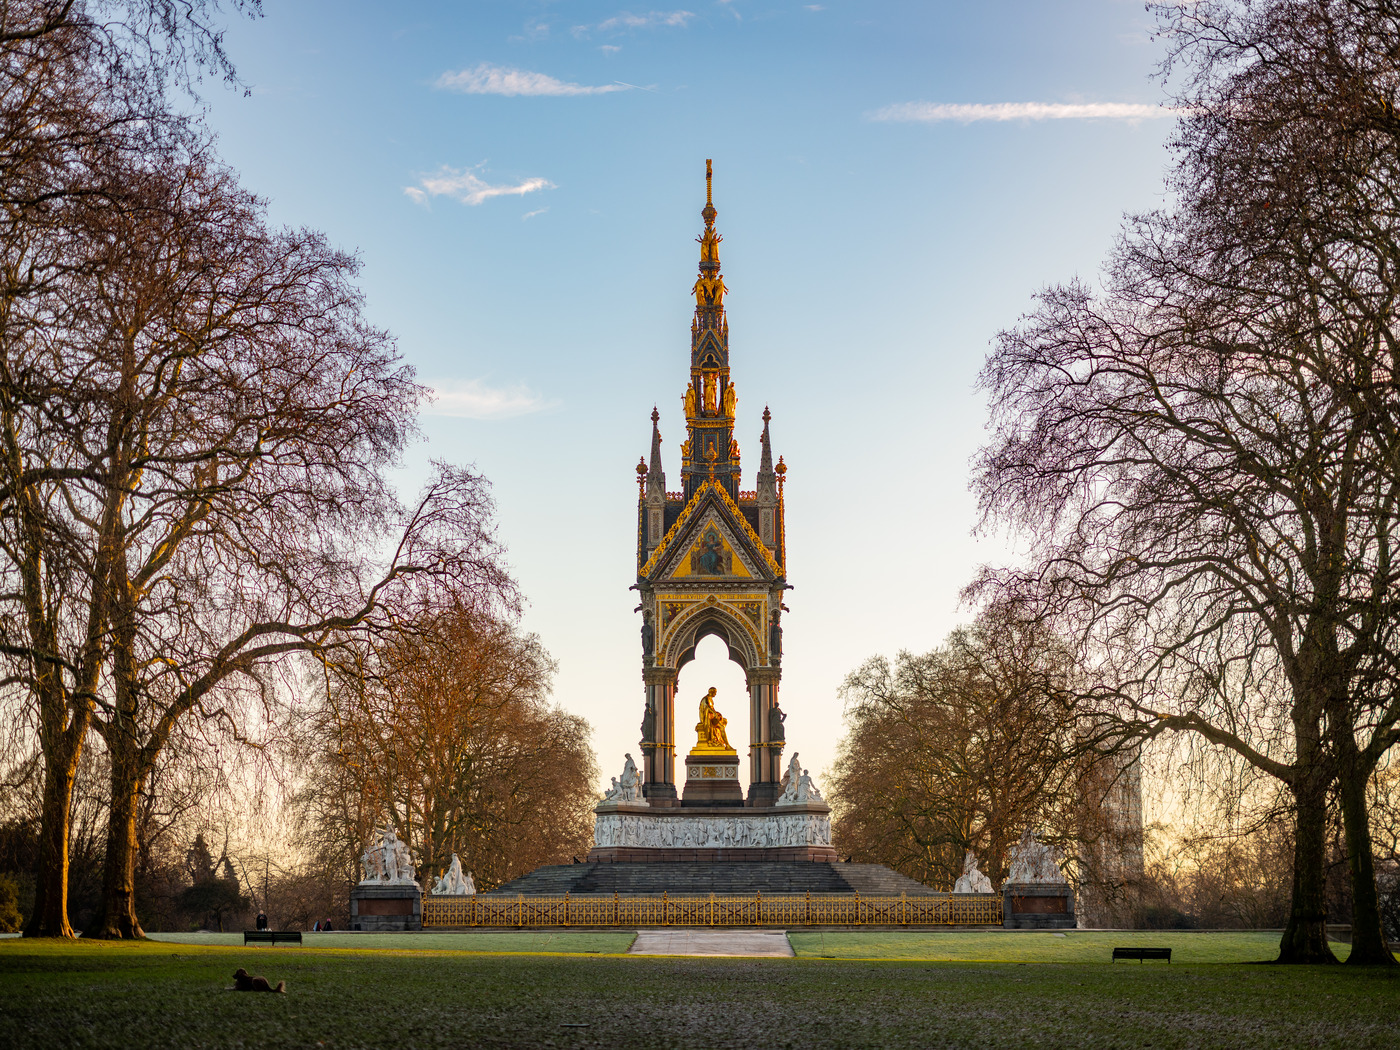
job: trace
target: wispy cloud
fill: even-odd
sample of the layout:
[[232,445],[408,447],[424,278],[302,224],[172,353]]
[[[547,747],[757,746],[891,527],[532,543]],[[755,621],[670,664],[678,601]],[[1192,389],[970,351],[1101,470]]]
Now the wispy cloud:
[[424,411],[434,415],[485,420],[503,419],[537,412],[554,407],[558,402],[551,401],[524,385],[494,387],[479,379],[466,380],[442,380],[431,383],[432,400]]
[[541,190],[556,188],[553,183],[543,178],[529,178],[515,184],[502,184],[492,185],[470,170],[459,170],[444,166],[437,174],[420,177],[419,185],[405,188],[403,192],[417,203],[426,204],[431,197],[446,196],[468,205],[478,205],[491,198],[505,196],[521,196]]
[[1176,112],[1168,107],[1146,104],[1124,103],[1046,103],[1036,102],[981,104],[950,104],[926,102],[909,102],[887,106],[871,114],[871,120],[891,122],[930,122],[953,121],[957,122],[1074,119],[1115,119],[1135,121],[1176,116]]
[[522,215],[522,221],[528,220],[543,214],[549,211],[549,207],[548,206],[530,211]]
[[654,11],[639,15],[628,12],[623,12],[598,24],[597,29],[604,31],[615,29],[637,29],[667,27],[685,27],[689,21],[695,17],[694,13],[686,10],[677,10],[668,12]]
[[545,74],[482,63],[473,68],[443,73],[434,84],[436,88],[471,94],[484,94],[508,96],[569,96],[592,95],[627,90],[629,86],[617,83],[602,85],[584,85],[562,81]]
[[659,28],[684,28],[696,15],[692,12],[680,9],[671,11],[651,11],[641,14],[625,11],[594,25],[574,25],[570,31],[576,37],[586,37],[590,31],[613,32]]

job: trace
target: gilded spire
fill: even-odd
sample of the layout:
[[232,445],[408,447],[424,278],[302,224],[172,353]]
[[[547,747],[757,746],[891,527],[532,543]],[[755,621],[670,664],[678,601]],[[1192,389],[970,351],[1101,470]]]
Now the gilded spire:
[[732,435],[737,398],[729,373],[728,333],[724,305],[725,288],[718,251],[722,239],[714,227],[717,213],[713,203],[713,162],[706,160],[706,201],[701,213],[705,226],[698,240],[701,247],[698,276],[692,289],[696,302],[691,332],[691,377],[683,397],[688,437],[682,445],[682,490],[687,500],[706,479],[721,483],[732,499],[737,499],[740,468],[738,447]]
[[692,289],[697,301],[695,329],[718,328],[722,322],[723,296],[727,290],[721,274],[718,247],[723,238],[716,231],[714,223],[717,213],[712,202],[712,161],[706,160],[706,203],[701,213],[705,226],[699,241],[701,248],[698,279]]

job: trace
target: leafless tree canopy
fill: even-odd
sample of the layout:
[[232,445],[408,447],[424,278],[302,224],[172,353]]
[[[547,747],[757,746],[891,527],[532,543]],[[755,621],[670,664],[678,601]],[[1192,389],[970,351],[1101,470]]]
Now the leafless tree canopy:
[[1001,334],[985,371],[996,431],[978,466],[977,483],[986,516],[1035,537],[1035,556],[1028,570],[988,573],[987,590],[1019,595],[1077,638],[1100,671],[1094,695],[1148,732],[1192,730],[1244,757],[1288,786],[1296,819],[1295,888],[1282,959],[1326,960],[1322,858],[1327,790],[1338,783],[1355,870],[1359,930],[1353,961],[1391,959],[1365,899],[1375,900],[1363,791],[1371,768],[1396,740],[1395,633],[1399,609],[1393,534],[1400,479],[1393,379],[1396,141],[1385,113],[1400,69],[1391,5],[1334,0],[1279,0],[1267,3],[1205,3],[1163,9],[1177,63],[1188,72],[1170,211],[1137,217],[1106,269],[1101,293],[1076,284],[1047,290],[1020,328]]
[[500,567],[487,485],[473,472],[440,464],[417,502],[402,506],[383,476],[410,438],[421,391],[390,337],[363,321],[357,259],[333,248],[316,231],[272,229],[259,202],[219,160],[198,123],[174,112],[165,95],[172,85],[191,89],[204,71],[232,77],[215,20],[217,3],[156,0],[79,4],[35,1],[0,7],[0,316],[0,654],[7,686],[31,705],[44,772],[39,869],[31,934],[69,934],[65,901],[71,795],[90,729],[102,736],[109,774],[103,906],[88,933],[99,936],[140,936],[133,898],[141,799],[185,718],[215,719],[234,740],[275,713],[273,668],[293,653],[318,653],[390,624],[405,601],[443,580],[506,612],[515,604],[514,586]]
[[338,856],[341,869],[352,876],[373,827],[391,823],[417,850],[421,878],[442,873],[455,852],[485,890],[547,863],[566,862],[590,847],[596,766],[588,740],[588,723],[548,703],[554,665],[537,638],[459,601],[418,615],[403,630],[328,661],[324,705],[308,720],[307,750],[315,755],[315,779],[300,800],[321,853]]
[[885,658],[873,658],[846,680],[847,727],[830,787],[837,816],[833,832],[838,850],[866,861],[884,863],[924,883],[947,890],[962,871],[964,852],[976,851],[984,871],[997,882],[1005,881],[1009,848],[1029,826],[1073,851],[1085,834],[1081,789],[1091,764],[1068,687],[1074,673],[1065,650],[1043,631],[1022,626],[993,609],[973,626],[955,631],[940,648],[922,656],[900,653],[893,667]]

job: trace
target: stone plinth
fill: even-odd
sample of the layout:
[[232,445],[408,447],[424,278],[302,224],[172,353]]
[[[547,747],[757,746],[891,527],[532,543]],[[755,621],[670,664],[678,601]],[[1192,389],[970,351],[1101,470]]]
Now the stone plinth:
[[590,862],[801,861],[834,861],[838,858],[831,844],[830,808],[819,802],[763,809],[723,806],[658,809],[603,803],[595,809],[595,845],[587,857]]
[[1011,929],[1067,929],[1076,927],[1073,888],[1066,883],[1007,883],[1002,886],[1003,904],[1003,927]]
[[361,883],[352,888],[350,894],[350,928],[354,930],[388,932],[416,931],[422,928],[421,891],[416,884]]
[[682,802],[682,807],[744,806],[744,797],[738,776],[739,758],[736,752],[712,752],[694,751],[687,756],[685,765],[687,776]]

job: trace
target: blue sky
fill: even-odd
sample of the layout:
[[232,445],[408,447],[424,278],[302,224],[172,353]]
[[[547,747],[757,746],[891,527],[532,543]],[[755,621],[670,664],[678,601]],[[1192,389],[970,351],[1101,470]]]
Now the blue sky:
[[[984,407],[974,383],[991,338],[1025,311],[1039,286],[1096,272],[1126,213],[1158,205],[1171,121],[1161,116],[1152,25],[1138,0],[932,2],[707,0],[657,6],[583,2],[267,2],[266,18],[231,24],[226,44],[252,94],[207,86],[208,113],[224,154],[282,223],[313,226],[362,256],[369,317],[394,332],[421,379],[441,392],[402,473],[412,491],[430,457],[475,464],[493,481],[511,564],[531,602],[525,620],[560,661],[556,700],[590,720],[606,780],[636,743],[642,703],[634,583],[636,461],[648,448],[652,404],[659,406],[668,478],[675,488],[705,158],[713,157],[742,444],[754,469],[762,408],[771,406],[775,449],[788,462],[789,581],[782,694],[790,744],[821,779],[841,734],[840,681],[871,654],[930,649],[968,615],[957,596],[980,562],[1003,556],[996,540],[976,540],[967,466],[983,435]],[[704,650],[680,678],[680,743],[698,695],[714,683],[721,711],[743,718],[743,674]]]

